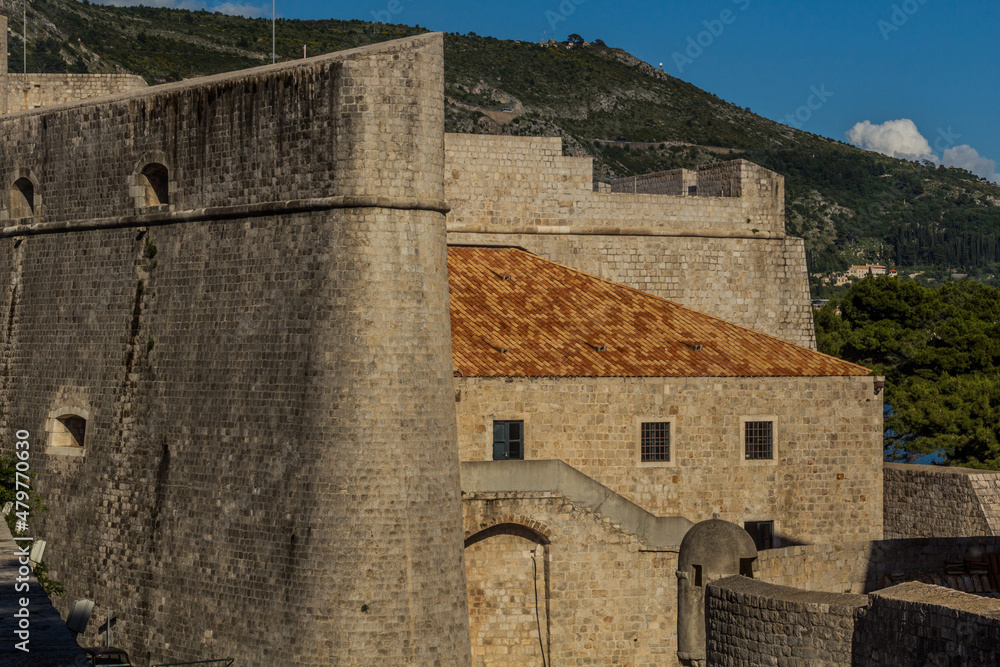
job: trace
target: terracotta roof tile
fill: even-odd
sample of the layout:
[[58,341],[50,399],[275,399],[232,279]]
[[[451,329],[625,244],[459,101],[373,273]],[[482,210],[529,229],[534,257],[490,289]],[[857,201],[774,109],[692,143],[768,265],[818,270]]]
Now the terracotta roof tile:
[[560,265],[516,248],[455,247],[449,247],[448,256],[454,367],[463,376],[506,377],[568,376],[573,377],[687,377],[868,376],[868,369],[690,309],[670,301]]

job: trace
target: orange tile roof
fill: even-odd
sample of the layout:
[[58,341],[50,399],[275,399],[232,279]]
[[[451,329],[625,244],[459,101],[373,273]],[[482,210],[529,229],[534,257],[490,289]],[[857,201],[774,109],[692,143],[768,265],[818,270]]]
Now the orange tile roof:
[[448,253],[453,352],[456,375],[489,377],[641,377],[868,376],[868,369],[684,307],[679,304],[560,265],[516,248],[450,247]]

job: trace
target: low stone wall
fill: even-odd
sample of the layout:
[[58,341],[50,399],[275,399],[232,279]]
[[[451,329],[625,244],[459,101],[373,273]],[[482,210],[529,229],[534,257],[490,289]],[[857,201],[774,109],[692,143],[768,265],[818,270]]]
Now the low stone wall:
[[758,559],[758,576],[762,581],[816,591],[864,593],[885,588],[893,578],[897,580],[919,573],[942,570],[947,562],[980,557],[985,554],[1000,553],[1000,537],[986,536],[982,537],[911,539],[892,539],[872,541],[858,541],[835,544],[817,544],[760,551]]
[[1000,605],[998,601],[915,582],[902,584],[868,596],[810,592],[738,577],[731,577],[709,584],[706,593],[706,644],[708,665],[775,665],[791,667],[825,665],[889,666],[932,665],[996,666],[1000,644]]
[[940,666],[956,665],[994,667],[1000,659],[1000,601],[983,598],[936,586],[910,582],[893,587],[872,595],[870,608],[856,627],[854,637],[853,664],[889,667],[907,667],[911,665]]
[[735,575],[709,585],[706,594],[706,612],[707,660],[709,665],[782,665],[808,667],[851,664],[852,647],[855,624],[869,603],[867,596],[806,591],[767,583]]
[[140,77],[135,75],[103,74],[45,74],[29,73],[26,79],[23,75],[9,75],[6,82],[7,112],[12,113],[17,111],[51,106],[67,102],[78,101],[147,88],[147,83]]
[[953,537],[976,535],[1000,535],[1000,472],[939,466],[886,463],[884,467],[884,529],[886,538]]

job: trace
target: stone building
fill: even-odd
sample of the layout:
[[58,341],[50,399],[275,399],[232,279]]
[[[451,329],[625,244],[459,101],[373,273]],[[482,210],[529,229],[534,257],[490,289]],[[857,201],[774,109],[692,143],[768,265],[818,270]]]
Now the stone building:
[[466,559],[474,664],[511,665],[540,661],[542,650],[551,664],[674,664],[676,660],[677,558],[681,538],[692,523],[716,516],[745,526],[763,548],[828,541],[831,535],[847,540],[882,538],[881,400],[869,370],[511,248],[453,247],[448,251],[458,426],[465,513]]

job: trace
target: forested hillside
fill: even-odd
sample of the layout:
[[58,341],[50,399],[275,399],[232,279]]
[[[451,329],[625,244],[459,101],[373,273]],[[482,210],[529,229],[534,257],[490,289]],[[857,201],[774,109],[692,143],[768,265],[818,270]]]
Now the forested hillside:
[[[922,273],[917,280],[948,280],[955,273],[996,283],[1000,268],[1000,187],[964,171],[893,159],[773,122],[643,63],[623,51],[603,44],[597,35],[547,45],[449,33],[446,37],[447,128],[454,131],[563,136],[568,153],[593,156],[598,177],[607,178],[744,157],[785,175],[789,232],[805,238],[811,272],[833,272],[853,263],[881,263]],[[29,7],[28,71],[134,72],[152,84],[270,63],[271,22],[198,11],[92,5],[71,0],[34,0]],[[423,32],[423,28],[336,20],[314,21],[278,20],[277,54],[281,60],[301,57],[303,47],[312,55]],[[11,21],[13,54],[21,53],[21,21]],[[0,0],[0,10],[20,13],[19,2]],[[496,110],[511,109],[503,125],[495,120]],[[10,71],[21,71],[21,58],[11,58]]]

